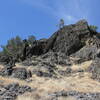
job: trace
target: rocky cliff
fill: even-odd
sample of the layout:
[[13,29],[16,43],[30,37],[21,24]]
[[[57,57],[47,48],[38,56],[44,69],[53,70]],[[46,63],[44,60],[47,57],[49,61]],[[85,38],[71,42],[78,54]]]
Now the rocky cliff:
[[94,31],[93,31],[90,29],[88,24],[87,21],[83,20],[80,21],[75,24],[65,26],[56,32],[48,39],[46,39],[38,40],[33,43],[35,45],[30,49],[30,53],[28,54],[32,53],[32,55],[42,55],[50,51],[58,53],[58,52],[63,53],[67,56],[71,56],[70,55],[79,51],[81,50],[79,49],[81,49],[88,45],[92,45],[90,47],[94,45],[96,45],[96,47],[99,47],[99,38],[100,40],[98,33]]

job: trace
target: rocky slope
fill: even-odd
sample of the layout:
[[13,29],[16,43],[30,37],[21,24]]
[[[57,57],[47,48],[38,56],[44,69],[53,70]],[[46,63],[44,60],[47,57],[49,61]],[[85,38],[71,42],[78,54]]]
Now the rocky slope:
[[[46,39],[36,40],[31,47],[29,46],[25,47],[25,59],[23,62],[19,62],[21,63],[16,62],[16,66],[13,66],[13,61],[12,61],[7,57],[0,56],[0,62],[6,64],[4,68],[0,68],[0,75],[4,77],[15,78],[17,78],[23,81],[30,87],[30,90],[37,88],[37,92],[41,91],[44,93],[41,97],[39,93],[38,93],[39,97],[35,98],[36,97],[31,98],[31,100],[100,100],[100,63],[99,65],[100,57],[100,36],[98,32],[92,30],[89,26],[87,21],[83,20],[82,20],[74,24],[66,26],[65,26],[56,32],[48,39]],[[9,96],[7,98],[3,99],[4,95],[6,95],[1,93],[2,100],[13,100],[20,94],[21,94],[18,89],[23,87],[24,86],[19,86],[16,93],[15,94],[15,90],[5,90],[12,94],[13,91],[14,91],[14,95],[17,95],[14,98]],[[53,87],[51,92],[51,88],[49,85],[52,85],[54,87],[58,86],[57,89],[53,89]],[[90,91],[87,90],[89,89],[85,89],[89,86],[91,87]],[[26,88],[25,90],[20,90],[25,92],[23,92],[23,93],[27,92]],[[41,80],[35,84],[35,82],[37,82],[38,78]],[[35,87],[30,85],[33,84],[37,86]],[[44,82],[42,82],[42,78],[44,78]],[[44,87],[40,84],[44,83]],[[48,87],[48,91],[44,89]],[[36,92],[32,92],[33,96]],[[80,91],[83,89],[82,88],[86,90],[84,91]],[[33,76],[36,76],[37,78],[33,78]],[[81,79],[85,81],[80,82]],[[64,85],[66,84],[70,84],[68,86]],[[60,78],[62,82],[60,84]],[[78,83],[81,86],[77,86]],[[44,91],[40,90],[42,89],[43,87]],[[92,91],[93,87],[95,91]],[[75,83],[76,80],[80,80],[78,81]],[[96,83],[97,85],[98,83],[97,88],[96,87]],[[47,81],[49,84],[46,84]],[[71,97],[71,99],[67,98]],[[20,98],[17,100],[21,100]],[[52,79],[51,84],[50,82]],[[12,84],[11,87],[13,87]],[[63,88],[58,88],[61,87]]]

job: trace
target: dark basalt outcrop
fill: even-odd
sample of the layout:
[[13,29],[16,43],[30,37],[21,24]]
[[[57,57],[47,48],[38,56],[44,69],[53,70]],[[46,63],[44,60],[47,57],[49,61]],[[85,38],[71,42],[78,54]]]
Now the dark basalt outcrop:
[[31,57],[33,55],[39,55],[44,54],[46,45],[47,45],[47,39],[40,39],[42,40],[38,40],[34,41],[32,47],[27,47],[27,49],[26,53],[27,57]]
[[[48,39],[39,40],[34,42],[32,47],[26,51],[27,55],[31,55],[29,56],[35,55],[39,56],[43,55],[44,57],[44,55],[48,56],[48,59],[53,58],[55,58],[51,61],[58,63],[56,64],[62,64],[62,63],[66,64],[65,59],[67,59],[70,55],[74,57],[79,57],[83,59],[87,60],[91,59],[91,57],[88,56],[91,56],[91,52],[92,53],[92,59],[95,55],[94,52],[97,52],[99,45],[100,47],[100,44],[99,39],[100,39],[98,34],[97,32],[93,32],[89,27],[87,22],[84,20],[82,20],[80,21],[75,24],[70,25],[66,26],[65,26],[56,32]],[[87,45],[87,41],[89,42],[89,46]],[[84,51],[85,53],[83,56]],[[96,47],[97,49],[95,49]]]
[[[92,45],[96,44],[96,47],[100,46],[99,37],[100,37],[97,32],[95,32],[90,29],[88,24],[87,21],[83,20],[80,21],[75,24],[70,25],[66,26],[65,26],[56,32],[48,39],[46,39],[36,40],[31,47],[29,45],[26,49],[26,57],[25,59],[29,58],[34,55],[41,56],[39,55],[43,55],[49,52],[50,51],[51,53],[51,51],[55,53],[59,53],[59,54],[63,53],[66,57],[71,55],[72,54],[77,52],[84,47],[84,48],[88,49],[87,45],[85,48],[84,46],[86,45],[87,41],[89,41],[90,45],[92,42]],[[91,49],[90,46],[89,48]],[[86,52],[88,52],[87,50]]]
[[84,42],[83,44],[81,40],[84,39],[85,39],[91,36],[92,35],[90,31],[89,32],[89,28],[87,22],[83,20],[84,21],[80,21],[77,23],[72,25],[66,26],[65,26],[60,30],[51,36],[48,40],[48,42],[46,48],[47,51],[51,50],[55,52],[61,52],[66,54],[64,55],[69,55],[76,52],[77,51],[84,46]]

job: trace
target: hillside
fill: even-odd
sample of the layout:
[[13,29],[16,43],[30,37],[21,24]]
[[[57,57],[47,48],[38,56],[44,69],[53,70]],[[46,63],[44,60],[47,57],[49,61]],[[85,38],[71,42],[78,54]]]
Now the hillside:
[[[19,50],[22,52],[17,52],[13,55],[14,54],[7,55],[4,53],[0,53],[0,100],[100,100],[100,37],[99,33],[93,30],[89,27],[88,22],[84,20],[81,20],[75,24],[65,26],[53,34],[50,38],[46,39],[35,40],[31,45],[26,44],[23,46],[23,50]],[[24,40],[25,43],[28,41]]]

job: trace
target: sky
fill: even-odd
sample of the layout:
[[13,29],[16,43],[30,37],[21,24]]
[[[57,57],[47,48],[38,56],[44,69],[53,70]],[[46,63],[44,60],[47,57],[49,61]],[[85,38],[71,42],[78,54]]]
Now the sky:
[[[43,38],[47,38],[49,37],[58,29],[57,24],[58,24],[60,19],[63,18],[65,22],[66,25],[75,23],[76,22],[81,19],[85,19],[87,20],[89,24],[95,25],[99,27],[100,27],[100,21],[99,23],[100,17],[100,12],[99,14],[100,4],[100,0],[0,0],[0,45],[5,45],[9,39],[18,35],[23,39],[28,37],[28,36],[32,35],[36,36],[37,39]],[[98,32],[100,30],[99,28]]]

